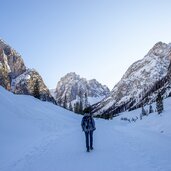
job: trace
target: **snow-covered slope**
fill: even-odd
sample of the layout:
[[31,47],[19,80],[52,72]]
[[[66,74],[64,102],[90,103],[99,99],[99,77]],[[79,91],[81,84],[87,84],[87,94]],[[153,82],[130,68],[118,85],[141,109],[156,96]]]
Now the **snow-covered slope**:
[[93,106],[93,110],[94,114],[115,114],[126,110],[140,102],[143,97],[148,90],[155,85],[156,82],[166,76],[170,62],[169,58],[171,55],[171,45],[160,42],[159,42],[154,45],[154,46],[143,59],[136,62],[131,65],[124,75],[120,81],[116,84],[111,92],[110,96],[105,99],[104,99],[99,103]]
[[88,106],[98,102],[104,98],[109,95],[109,90],[107,87],[107,86],[102,85],[97,81],[95,79],[89,80],[89,81],[84,78],[81,78],[80,76],[73,72],[67,74],[63,77],[60,80],[57,84],[57,86],[55,92],[52,93],[55,97],[56,100],[59,105],[67,108],[70,109],[71,105],[73,110],[76,103],[80,103],[81,102],[83,106],[83,108],[88,107]]
[[7,91],[0,87],[0,170],[3,171],[58,171],[66,171],[70,170],[79,171],[96,171],[94,170],[103,171],[105,170],[110,171],[124,171],[128,170],[133,171],[142,171],[146,170],[151,171],[171,171],[171,165],[170,161],[171,155],[171,148],[170,144],[171,140],[171,117],[170,113],[171,111],[170,98],[166,99],[164,103],[165,109],[164,113],[161,115],[154,113],[135,122],[120,121],[120,117],[139,117],[140,109],[129,112],[122,113],[122,115],[109,121],[107,120],[95,119],[97,129],[94,133],[94,149],[91,153],[86,153],[85,150],[84,134],[81,130],[80,124],[81,119],[80,115],[74,115],[70,112],[66,110],[47,102],[40,101],[30,96],[20,95],[15,95]]
[[11,171],[16,164],[24,159],[25,159],[33,154],[35,154],[38,149],[43,151],[45,145],[54,138],[59,136],[59,134],[65,136],[69,130],[75,129],[75,125],[79,126],[78,121],[79,117],[74,115],[70,112],[57,106],[47,102],[43,102],[31,96],[21,95],[15,95],[7,91],[0,86],[0,137],[1,141],[0,142],[0,170],[2,171],[6,170],[7,171]]

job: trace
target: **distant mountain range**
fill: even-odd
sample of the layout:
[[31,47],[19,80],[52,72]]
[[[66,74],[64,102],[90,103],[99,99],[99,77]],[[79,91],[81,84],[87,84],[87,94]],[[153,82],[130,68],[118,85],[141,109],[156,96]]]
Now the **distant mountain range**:
[[27,68],[20,54],[18,53],[6,43],[2,40],[0,40],[0,85],[4,87],[8,90],[16,94],[25,94],[34,96],[34,88],[37,81],[39,84],[40,100],[49,101],[60,106],[81,114],[84,108],[91,106],[92,114],[101,116],[106,115],[114,116],[121,112],[128,110],[132,110],[155,101],[158,93],[160,92],[164,98],[171,96],[171,48],[171,44],[168,44],[160,42],[156,43],[143,59],[136,62],[131,65],[118,83],[114,87],[111,92],[107,86],[100,84],[96,79],[89,80],[82,78],[74,72],[69,73],[62,77],[58,83],[56,88],[50,91],[45,84],[42,78],[36,70]]

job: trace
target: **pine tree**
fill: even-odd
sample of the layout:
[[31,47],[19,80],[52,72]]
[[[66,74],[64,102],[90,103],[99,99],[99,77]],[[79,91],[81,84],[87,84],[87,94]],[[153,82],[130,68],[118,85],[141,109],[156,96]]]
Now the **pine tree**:
[[75,102],[73,111],[76,113],[76,104]]
[[0,76],[1,74],[0,79],[0,86],[3,86],[5,89],[10,90],[10,84],[9,84],[11,81],[9,74],[5,66],[2,64],[2,66],[0,68],[0,74],[1,72]]
[[35,82],[33,92],[33,96],[36,98],[40,99],[40,88],[38,78]]
[[151,104],[149,107],[149,114],[154,112]]
[[81,114],[83,114],[83,106],[82,101],[80,101],[79,106],[79,111],[77,111]]
[[83,112],[83,94],[81,90],[79,92],[79,96],[80,100],[79,104],[77,104],[78,109],[77,109],[79,114],[82,114]]
[[65,95],[63,105],[63,106],[66,110],[67,106],[67,98],[65,93]]
[[74,111],[75,113],[79,113],[80,109],[79,108],[79,102],[76,102],[74,105]]
[[62,101],[61,97],[57,99],[57,104],[60,106],[62,106]]
[[142,114],[141,112],[142,116],[148,115],[147,114],[145,110],[143,106],[142,109]]
[[158,114],[162,113],[163,109],[164,111],[163,104],[163,99],[160,92],[159,94],[158,92],[158,95],[156,101],[156,107]]
[[113,113],[110,114],[110,118],[112,121],[113,117]]
[[88,100],[87,93],[85,93],[85,104],[84,108],[86,108],[90,105],[88,105]]
[[69,106],[69,110],[72,111],[73,111],[72,105],[70,101]]

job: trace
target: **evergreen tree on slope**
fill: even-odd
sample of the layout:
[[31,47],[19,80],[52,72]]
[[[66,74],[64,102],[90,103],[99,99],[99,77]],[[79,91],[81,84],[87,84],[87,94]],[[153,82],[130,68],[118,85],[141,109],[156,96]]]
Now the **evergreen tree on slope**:
[[40,99],[40,88],[38,78],[35,82],[33,92],[34,97],[38,99]]
[[162,113],[164,109],[163,106],[163,99],[160,92],[159,94],[158,92],[158,95],[156,101],[156,107],[158,114]]

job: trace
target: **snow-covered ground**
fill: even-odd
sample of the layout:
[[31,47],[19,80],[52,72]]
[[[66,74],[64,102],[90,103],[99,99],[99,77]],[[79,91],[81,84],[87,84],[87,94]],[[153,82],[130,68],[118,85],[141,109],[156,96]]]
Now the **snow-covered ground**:
[[171,98],[165,100],[165,112],[160,116],[155,113],[134,122],[121,121],[120,118],[125,117],[134,118],[139,115],[141,111],[140,109],[130,112],[125,112],[120,116],[109,121],[106,120],[96,119],[96,126],[97,128],[94,134],[94,150],[89,153],[86,152],[84,138],[84,134],[81,130],[80,123],[82,117],[66,110],[58,107],[50,103],[40,101],[30,96],[18,95],[14,95],[0,87],[0,171],[88,171],[158,171],[171,171],[171,104],[170,106]]

